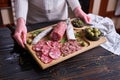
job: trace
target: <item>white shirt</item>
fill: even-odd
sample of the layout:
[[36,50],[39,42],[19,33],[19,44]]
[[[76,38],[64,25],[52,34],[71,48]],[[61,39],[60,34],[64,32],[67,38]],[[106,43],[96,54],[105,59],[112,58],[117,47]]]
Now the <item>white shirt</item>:
[[67,2],[72,9],[73,11],[76,7],[80,6],[79,1],[77,0],[14,0],[16,1],[15,4],[16,17],[17,19],[21,17],[25,19],[24,20],[28,23],[32,23],[30,24],[36,23],[50,21],[60,20],[64,20],[68,18],[68,7]]

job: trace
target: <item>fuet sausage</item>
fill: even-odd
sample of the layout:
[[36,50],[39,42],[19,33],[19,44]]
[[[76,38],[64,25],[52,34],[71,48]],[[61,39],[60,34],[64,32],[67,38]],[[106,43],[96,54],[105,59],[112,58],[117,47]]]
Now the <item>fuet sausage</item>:
[[73,27],[69,19],[68,18],[67,25],[67,29],[66,32],[68,41],[69,40],[75,40],[76,39],[74,33]]
[[45,30],[37,35],[34,39],[33,38],[32,44],[35,44],[41,39],[49,33],[53,28],[51,25],[50,27]]

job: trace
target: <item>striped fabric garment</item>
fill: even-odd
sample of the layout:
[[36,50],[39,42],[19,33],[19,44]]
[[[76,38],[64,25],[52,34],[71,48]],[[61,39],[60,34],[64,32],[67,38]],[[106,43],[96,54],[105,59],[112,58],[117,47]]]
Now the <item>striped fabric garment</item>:
[[15,0],[11,0],[12,11],[13,15],[14,23],[16,26],[16,21],[15,8]]

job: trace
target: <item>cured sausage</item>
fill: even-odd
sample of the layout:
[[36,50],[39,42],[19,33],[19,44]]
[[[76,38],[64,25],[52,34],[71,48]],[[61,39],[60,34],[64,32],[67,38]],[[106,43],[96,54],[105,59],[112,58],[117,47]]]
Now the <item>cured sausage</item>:
[[67,25],[67,31],[66,29],[67,39],[70,40],[75,40],[76,39],[74,33],[73,27],[70,21],[71,20],[68,20]]
[[57,41],[61,40],[66,30],[67,26],[66,22],[59,22],[55,27],[52,32],[51,31],[50,37],[53,41]]
[[49,33],[53,28],[51,25],[50,27],[45,30],[37,35],[34,39],[33,38],[32,44],[35,44],[41,39]]

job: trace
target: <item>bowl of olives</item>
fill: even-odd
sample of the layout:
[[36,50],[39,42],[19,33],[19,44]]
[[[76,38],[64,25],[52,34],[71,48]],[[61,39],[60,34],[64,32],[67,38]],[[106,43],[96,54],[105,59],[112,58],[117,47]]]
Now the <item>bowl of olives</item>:
[[71,21],[71,22],[74,27],[80,28],[84,26],[84,22],[80,19],[78,18],[76,18]]
[[100,29],[91,27],[87,28],[85,30],[85,36],[88,40],[95,41],[99,40],[99,39],[102,35],[102,31],[101,33]]

